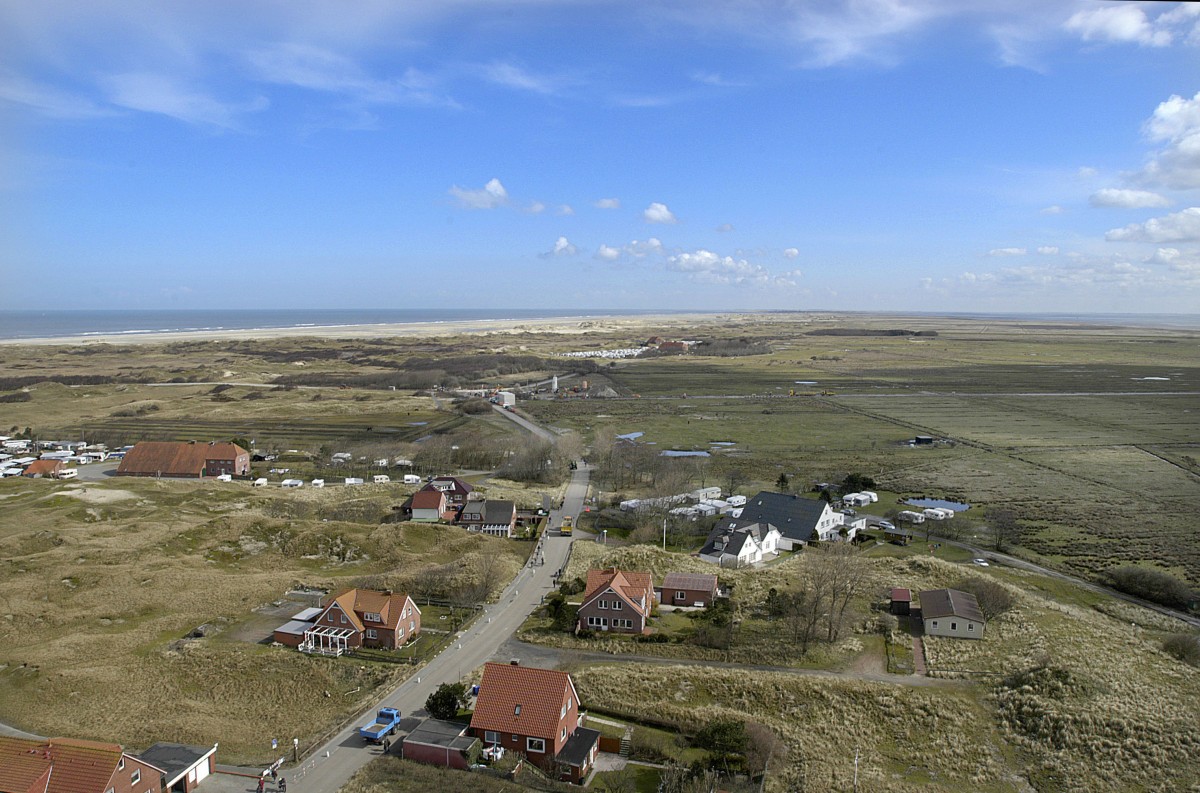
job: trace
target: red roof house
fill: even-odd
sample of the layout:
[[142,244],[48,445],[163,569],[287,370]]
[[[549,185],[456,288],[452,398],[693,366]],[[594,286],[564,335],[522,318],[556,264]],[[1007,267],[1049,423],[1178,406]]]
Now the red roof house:
[[566,672],[508,664],[486,663],[471,723],[471,731],[488,747],[497,745],[525,755],[530,761],[559,776],[578,782],[585,778],[594,762],[599,738],[598,732],[580,726],[579,699],[571,678]]
[[614,567],[604,570],[589,570],[583,600],[578,612],[578,629],[585,629],[626,633],[645,633],[653,601],[653,587],[650,573],[621,571]]
[[39,459],[29,464],[24,471],[22,475],[26,477],[39,478],[56,478],[61,474],[65,467],[64,462],[58,459]]
[[0,790],[4,793],[161,793],[162,773],[159,769],[123,751],[120,745],[65,738],[31,739],[0,736]]
[[248,475],[250,471],[250,453],[235,444],[228,442],[197,443],[193,442],[142,442],[137,444],[125,454],[117,470],[117,475],[195,478],[212,477],[224,474],[237,475]]
[[315,617],[312,626],[304,631],[304,637],[298,648],[303,652],[327,655],[340,655],[358,647],[376,647],[386,649],[396,649],[420,635],[421,612],[409,596],[390,592],[361,589],[348,589],[330,598]]

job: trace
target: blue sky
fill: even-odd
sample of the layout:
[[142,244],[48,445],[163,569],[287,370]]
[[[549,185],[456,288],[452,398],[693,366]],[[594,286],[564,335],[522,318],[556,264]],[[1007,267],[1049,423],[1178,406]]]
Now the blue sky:
[[1200,3],[1020,0],[596,1],[280,2],[10,0],[0,10],[0,308],[534,307],[1125,312],[1196,312],[1200,304]]

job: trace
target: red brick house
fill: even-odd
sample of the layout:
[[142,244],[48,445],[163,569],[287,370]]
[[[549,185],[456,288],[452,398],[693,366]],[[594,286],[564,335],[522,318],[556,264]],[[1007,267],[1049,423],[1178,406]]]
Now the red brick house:
[[26,477],[37,478],[58,478],[65,468],[64,461],[57,459],[39,459],[29,464],[25,469],[22,475]]
[[577,783],[585,778],[594,764],[600,733],[580,726],[579,699],[571,678],[566,672],[508,664],[486,663],[471,723],[471,731],[487,747],[497,745],[521,754],[548,772]]
[[578,610],[578,628],[619,633],[645,633],[654,595],[650,573],[621,571],[614,567],[606,570],[589,570],[583,600]]
[[160,793],[163,775],[159,769],[125,752],[120,745],[66,738],[30,739],[0,736],[0,791],[7,793]]
[[677,573],[673,571],[665,576],[660,592],[660,603],[681,606],[697,606],[710,607],[716,598],[718,590],[718,577],[714,574]]
[[348,589],[328,599],[314,619],[311,627],[306,629],[298,649],[303,652],[328,655],[339,655],[359,647],[397,649],[418,636],[421,628],[421,612],[409,596],[390,592],[361,589]]
[[512,537],[517,515],[515,503],[509,500],[487,500],[483,501],[468,501],[459,513],[457,523],[468,530],[501,537]]
[[469,495],[474,489],[470,484],[456,477],[443,476],[435,478],[420,490],[425,491],[437,491],[445,494],[447,503],[457,510],[466,504]]
[[455,517],[457,510],[449,505],[444,493],[434,490],[422,490],[414,494],[407,506],[412,520],[419,521],[435,522],[441,520],[451,520]]
[[250,453],[231,442],[196,443],[192,442],[143,442],[137,444],[125,454],[117,470],[117,475],[134,476],[192,478],[214,477],[225,474],[243,476],[250,474]]
[[159,742],[138,755],[139,759],[161,770],[163,774],[162,790],[166,793],[191,793],[209,776],[215,772],[215,754],[218,746],[200,747],[174,743]]

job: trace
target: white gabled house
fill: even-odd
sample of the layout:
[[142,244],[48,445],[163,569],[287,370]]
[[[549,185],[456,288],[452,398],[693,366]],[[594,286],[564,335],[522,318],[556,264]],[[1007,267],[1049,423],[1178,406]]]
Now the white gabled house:
[[725,518],[718,522],[700,553],[700,559],[727,568],[739,568],[754,565],[777,553],[781,534],[775,527],[769,524],[732,518]]

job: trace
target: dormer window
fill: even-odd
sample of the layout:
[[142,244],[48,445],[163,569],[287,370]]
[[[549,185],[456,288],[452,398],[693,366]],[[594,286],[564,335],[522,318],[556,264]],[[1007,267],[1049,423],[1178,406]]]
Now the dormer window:
[[514,715],[519,716],[521,712],[521,704],[516,704],[514,710]]
[[381,614],[377,613],[365,612],[364,614],[364,618],[366,621],[377,622],[382,622]]

